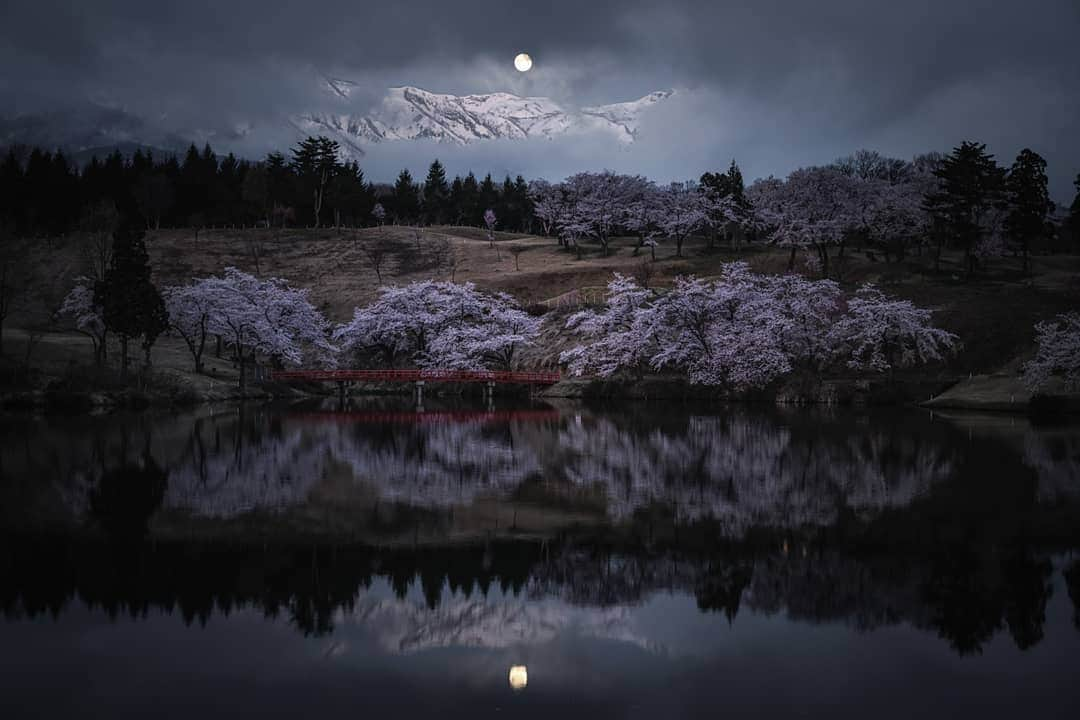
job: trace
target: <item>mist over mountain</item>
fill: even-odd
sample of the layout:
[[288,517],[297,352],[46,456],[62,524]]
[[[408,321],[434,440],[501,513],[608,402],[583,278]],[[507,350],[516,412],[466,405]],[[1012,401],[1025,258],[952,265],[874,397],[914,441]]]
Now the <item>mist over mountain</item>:
[[[510,174],[535,174],[537,154],[554,151],[554,158],[575,155],[582,141],[602,153],[621,152],[633,163],[632,147],[642,136],[649,137],[650,115],[676,94],[671,90],[661,90],[624,102],[576,107],[543,96],[523,96],[508,92],[461,95],[436,93],[410,86],[390,88],[373,106],[357,89],[357,82],[327,76],[318,82],[325,95],[313,110],[285,115],[271,121],[241,120],[216,129],[176,127],[166,115],[152,120],[123,108],[89,102],[57,110],[0,117],[0,146],[36,146],[61,149],[81,163],[116,150],[129,154],[137,149],[162,154],[180,154],[191,144],[209,143],[220,153],[230,152],[256,160],[272,150],[282,151],[309,135],[325,135],[339,141],[342,156],[375,168],[374,177],[391,177],[401,166],[422,165],[433,157],[449,154],[455,158],[450,166],[477,164],[479,170]],[[493,150],[502,159],[486,158]],[[541,150],[533,141],[547,141]],[[496,147],[478,147],[491,142]]]
[[[617,114],[616,106],[671,87],[680,91],[643,113],[632,144],[590,133],[528,138],[511,143],[381,142],[365,149],[364,171],[370,180],[391,181],[404,166],[418,174],[437,156],[451,173],[507,173],[554,178],[604,168],[647,175],[661,181],[695,178],[737,159],[748,181],[825,163],[864,147],[901,159],[929,151],[949,151],[965,140],[983,142],[1005,164],[1027,146],[1047,158],[1051,193],[1061,203],[1072,198],[1077,155],[1080,67],[1071,51],[1080,22],[1075,0],[1037,0],[1024,4],[963,0],[947,3],[894,4],[827,0],[806,6],[775,0],[751,3],[571,3],[558,0],[541,8],[485,2],[421,3],[410,10],[328,0],[273,10],[246,0],[203,8],[199,3],[153,8],[127,0],[108,0],[91,12],[64,0],[7,3],[0,12],[0,59],[9,70],[0,77],[0,144],[10,141],[12,117],[23,117],[19,137],[34,137],[24,122],[63,109],[83,126],[63,139],[86,150],[86,135],[99,131],[82,108],[91,103],[127,114],[150,126],[139,142],[172,150],[171,140],[193,141],[254,159],[271,150],[287,150],[298,134],[289,120],[305,117],[383,120],[388,88],[414,88],[459,98],[502,94],[547,99],[576,118],[586,108],[607,107]],[[535,63],[528,73],[516,72],[511,59],[521,50],[531,53]],[[566,123],[557,116],[543,124],[550,129]],[[345,97],[325,87],[329,77]]]

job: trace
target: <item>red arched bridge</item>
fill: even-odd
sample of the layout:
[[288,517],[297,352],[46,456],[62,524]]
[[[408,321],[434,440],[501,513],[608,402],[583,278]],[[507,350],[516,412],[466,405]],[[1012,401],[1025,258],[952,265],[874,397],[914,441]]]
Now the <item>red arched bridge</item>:
[[302,370],[274,371],[269,374],[272,381],[345,382],[414,382],[479,383],[541,385],[551,385],[557,383],[562,376],[556,372],[507,371],[424,369],[384,369],[382,370]]

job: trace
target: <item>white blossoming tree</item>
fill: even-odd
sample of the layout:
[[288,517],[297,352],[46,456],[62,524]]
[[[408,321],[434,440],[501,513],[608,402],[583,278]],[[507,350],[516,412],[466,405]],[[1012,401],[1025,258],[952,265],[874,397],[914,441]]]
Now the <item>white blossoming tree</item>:
[[107,350],[107,332],[102,305],[95,303],[94,282],[90,277],[82,276],[76,279],[76,284],[64,299],[57,315],[71,319],[77,330],[88,337],[92,341],[95,364],[99,366],[103,364]]
[[656,351],[651,299],[652,292],[639,286],[634,280],[618,273],[608,285],[607,305],[601,310],[588,309],[572,314],[565,327],[591,341],[577,346],[561,354],[560,361],[568,365],[570,372],[575,375],[596,374],[602,377],[610,376],[620,369],[627,368],[640,372],[646,367]]
[[675,241],[677,256],[681,256],[684,243],[689,236],[703,227],[708,219],[709,206],[706,197],[695,182],[677,182],[671,184],[660,193],[659,203],[661,208],[659,223],[660,228],[667,237]]
[[1037,349],[1036,356],[1023,367],[1023,379],[1030,388],[1036,391],[1043,388],[1052,377],[1060,376],[1070,389],[1080,389],[1080,312],[1073,311],[1059,315],[1053,320],[1039,323],[1035,326]]
[[753,273],[744,262],[725,265],[718,279],[678,278],[672,290],[657,294],[618,274],[610,284],[608,302],[605,308],[580,312],[570,317],[566,328],[583,336],[584,342],[560,355],[571,374],[607,377],[622,370],[639,373],[648,368],[680,371],[693,383],[742,390],[764,387],[795,369],[821,370],[841,360],[851,367],[881,371],[944,358],[959,345],[955,336],[930,325],[930,312],[913,306],[910,302],[888,298],[869,285],[846,303],[838,286],[830,280],[813,281],[797,276],[767,277]]
[[509,369],[513,364],[517,351],[534,340],[539,331],[540,320],[525,313],[514,299],[505,294],[488,294],[478,291],[474,285],[432,281],[423,281],[403,286],[382,288],[378,299],[370,305],[355,309],[353,319],[337,327],[332,336],[344,351],[353,352],[381,364],[407,363],[426,368],[478,369],[496,367]]
[[277,278],[261,279],[231,267],[225,269],[223,276],[199,279],[189,285],[167,288],[165,296],[172,320],[170,329],[184,339],[194,359],[197,373],[202,370],[202,355],[207,335],[219,335],[228,339],[236,354],[240,369],[240,385],[246,386],[246,364],[260,354],[278,363],[298,364],[313,362],[323,366],[335,364],[336,349],[329,341],[330,325],[322,314],[308,299],[309,290],[292,287],[287,281]]
[[193,358],[195,371],[201,374],[204,368],[203,355],[207,339],[210,334],[210,322],[215,308],[204,286],[205,280],[199,280],[188,285],[165,287],[162,292],[170,320],[170,330],[184,341]]
[[830,340],[839,355],[850,368],[890,372],[894,369],[941,360],[959,348],[959,341],[956,335],[931,325],[931,311],[917,307],[909,301],[888,297],[870,283],[860,288],[854,297],[848,301],[847,311],[834,325]]

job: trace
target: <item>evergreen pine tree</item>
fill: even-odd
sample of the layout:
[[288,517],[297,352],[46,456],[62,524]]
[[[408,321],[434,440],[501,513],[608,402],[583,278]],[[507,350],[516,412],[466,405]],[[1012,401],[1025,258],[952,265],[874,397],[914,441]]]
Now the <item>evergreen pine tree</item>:
[[292,206],[294,202],[294,178],[283,154],[279,152],[268,153],[265,164],[267,175],[267,200],[272,216],[280,215],[283,227],[286,217],[285,208]]
[[24,227],[23,211],[25,206],[24,198],[25,186],[22,166],[15,154],[14,149],[9,149],[4,160],[0,165],[0,222],[6,222],[17,233],[22,232]]
[[495,208],[501,224],[504,230],[515,230],[520,227],[521,223],[519,204],[514,195],[514,186],[508,174],[503,181],[498,203]]
[[469,226],[479,226],[482,222],[483,209],[480,194],[479,185],[474,174],[470,171],[466,176],[462,183],[460,212],[461,216],[460,223]]
[[293,150],[292,168],[300,189],[300,195],[305,205],[310,208],[314,227],[319,228],[326,191],[339,168],[338,156],[340,148],[337,142],[323,136],[307,138],[299,143]]
[[1006,184],[1008,207],[1008,213],[1004,221],[1006,234],[1011,244],[1022,253],[1024,273],[1029,271],[1029,252],[1032,243],[1048,236],[1052,230],[1049,219],[1055,205],[1050,199],[1047,185],[1046,162],[1042,157],[1029,149],[1024,149],[1018,156],[1008,175]]
[[423,213],[428,224],[442,224],[446,222],[449,189],[444,168],[438,159],[431,163],[423,189]]
[[533,204],[529,194],[529,189],[528,184],[522,175],[517,175],[514,182],[513,192],[520,219],[517,229],[523,232],[529,232],[531,229],[531,220],[533,216]]
[[419,189],[408,170],[404,168],[399,175],[394,186],[391,199],[393,212],[396,222],[404,224],[416,221],[420,212]]
[[451,184],[449,193],[448,204],[448,222],[454,225],[461,225],[463,214],[462,208],[464,203],[464,185],[460,176],[456,176]]
[[728,192],[740,206],[746,207],[747,203],[745,196],[745,185],[741,171],[735,160],[732,159],[727,175],[727,186]]
[[127,372],[129,360],[128,346],[131,339],[146,335],[150,345],[163,330],[168,318],[162,319],[163,305],[160,295],[151,280],[151,270],[144,240],[144,232],[139,224],[125,218],[115,232],[111,262],[103,280],[95,285],[95,303],[101,305],[106,328],[117,335],[121,344],[121,372]]
[[[484,209],[493,208],[497,207],[499,203],[499,194],[498,189],[489,172],[480,184],[479,189],[479,206]],[[479,223],[482,219],[482,216],[470,221]]]
[[990,214],[1001,202],[1006,176],[1005,170],[997,165],[993,155],[986,153],[986,145],[965,141],[941,162],[941,167],[933,172],[940,182],[940,189],[926,196],[925,205],[939,233],[938,262],[940,261],[941,245],[945,238],[953,238],[964,252],[966,275],[969,279],[975,274],[979,245],[987,235]]
[[142,347],[144,351],[144,365],[149,368],[151,364],[151,350],[157,339],[169,329],[169,316],[164,300],[155,286],[147,281],[143,286],[139,303],[139,311],[141,316],[142,334]]

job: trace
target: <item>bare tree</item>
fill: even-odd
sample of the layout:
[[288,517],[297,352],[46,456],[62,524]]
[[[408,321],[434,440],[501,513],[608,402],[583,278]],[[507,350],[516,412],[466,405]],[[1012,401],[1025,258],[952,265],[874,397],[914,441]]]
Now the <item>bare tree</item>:
[[444,267],[449,265],[449,260],[453,254],[453,250],[449,241],[444,238],[439,238],[436,242],[432,243],[430,247],[432,265],[436,276],[441,273]]
[[80,221],[80,228],[88,234],[90,242],[87,248],[87,253],[94,279],[102,281],[111,262],[112,244],[112,236],[119,222],[119,214],[115,205],[112,200],[101,200],[84,208]]
[[642,288],[649,289],[651,281],[655,274],[655,260],[651,261],[643,259],[633,272],[633,277]]
[[494,231],[497,224],[497,218],[495,212],[489,208],[483,213],[483,218],[487,231],[488,239],[491,247],[495,247],[494,238],[495,240]]
[[265,256],[266,252],[265,237],[256,230],[254,230],[250,233],[245,234],[244,241],[254,266],[256,276],[261,275],[261,258]]
[[460,262],[456,250],[450,245],[448,254],[447,263],[450,272],[451,282],[456,282],[456,273],[460,266]]
[[374,243],[367,243],[361,249],[366,259],[366,263],[375,273],[380,284],[382,283],[381,272],[388,253],[386,247],[380,242]]
[[526,250],[525,246],[516,244],[509,246],[509,251],[512,255],[514,259],[515,271],[520,271],[519,262],[519,258],[520,254]]

